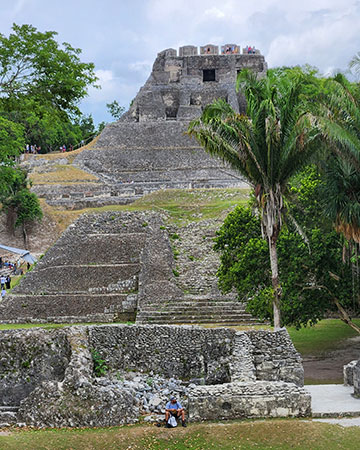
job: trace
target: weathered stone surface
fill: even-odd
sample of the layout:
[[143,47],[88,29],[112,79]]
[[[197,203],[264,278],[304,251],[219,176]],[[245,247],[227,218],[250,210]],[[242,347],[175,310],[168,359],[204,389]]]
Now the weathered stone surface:
[[262,330],[258,331],[248,331],[247,333],[253,345],[253,357],[256,370],[256,379],[261,380],[266,380],[270,381],[281,380],[303,386],[304,382],[304,373],[301,361],[301,357],[294,347],[286,329],[271,333]]
[[358,361],[356,360],[354,360],[352,361],[346,365],[343,366],[344,384],[346,386],[353,386],[353,374],[354,368]]
[[[122,213],[111,212],[107,213],[84,215],[68,228],[54,246],[50,248],[32,271],[27,273],[16,288],[0,302],[0,322],[70,321],[95,321],[135,320],[135,315],[139,305],[139,299],[146,301],[145,287],[139,279],[147,278],[149,287],[156,286],[163,281],[169,284],[174,277],[172,270],[173,265],[171,248],[167,234],[164,229],[161,215],[149,212],[126,212]],[[181,294],[174,284],[175,294]],[[142,263],[142,253],[147,262]]]
[[353,377],[354,395],[355,397],[360,398],[360,361],[359,359],[353,369]]
[[67,340],[65,331],[61,330],[49,330],[36,329],[32,330],[4,330],[0,332],[0,405],[18,405],[20,401],[26,397],[37,385],[46,380],[52,380],[59,381],[63,380],[66,367],[68,366],[70,357],[70,348]]
[[278,382],[253,381],[255,382],[235,382],[212,386],[197,386],[192,389],[189,394],[189,419],[193,421],[261,417],[303,417],[311,415],[311,396],[306,390],[291,383]]
[[232,358],[234,334],[232,330],[223,328],[215,329],[205,329],[197,327],[165,326],[137,326],[89,326],[89,339],[91,347],[97,350],[111,370],[134,370],[158,373],[166,377],[177,376],[183,379],[190,379],[196,377],[204,377],[207,384],[223,383],[230,381],[230,362]]
[[47,381],[38,387],[21,403],[18,413],[19,420],[34,426],[68,427],[85,426],[109,426],[135,422],[139,411],[134,405],[133,399],[130,393],[124,390],[120,390],[116,385],[99,386],[94,382],[93,373],[93,362],[88,343],[86,328],[82,327],[75,327],[67,330],[69,343],[71,348],[71,360],[65,372],[65,376],[62,382]]

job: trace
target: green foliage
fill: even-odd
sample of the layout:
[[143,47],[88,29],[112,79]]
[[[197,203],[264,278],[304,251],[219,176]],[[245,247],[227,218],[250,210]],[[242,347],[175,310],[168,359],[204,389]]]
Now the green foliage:
[[39,99],[48,103],[60,110],[72,112],[77,112],[77,102],[87,95],[87,86],[95,83],[94,67],[93,63],[82,63],[79,57],[81,50],[74,48],[69,43],[63,43],[61,48],[55,39],[57,33],[52,31],[40,32],[34,27],[30,25],[18,25],[14,24],[12,28],[13,32],[7,37],[0,33],[0,88],[7,105],[12,105],[23,98],[28,97]]
[[43,215],[38,198],[35,194],[31,192],[27,189],[22,189],[14,196],[12,201],[16,214],[15,227],[31,222],[42,219]]
[[19,124],[15,123],[0,116],[0,163],[10,164],[14,161],[12,158],[19,155],[25,144],[24,135],[24,131],[23,127]]
[[101,356],[97,350],[93,349],[91,352],[93,360],[93,367],[95,375],[95,376],[100,377],[106,375],[108,368],[108,367],[105,360],[101,358]]
[[[14,25],[8,38],[0,33],[0,118],[19,124],[23,127],[23,137],[27,143],[34,144],[41,147],[42,152],[57,148],[64,143],[67,145],[79,143],[81,139],[85,139],[88,130],[84,131],[82,121],[87,121],[87,116],[82,120],[78,105],[79,101],[87,95],[88,86],[94,85],[96,81],[93,63],[83,63],[80,59],[81,50],[74,48],[69,44],[64,42],[61,47],[55,39],[57,33],[52,31],[40,32],[34,27],[30,25]],[[77,117],[80,124],[72,120]],[[24,142],[18,142],[24,148]],[[19,145],[11,148],[19,148]]]
[[[359,308],[352,301],[351,266],[342,263],[342,240],[322,214],[319,205],[319,188],[322,179],[315,169],[310,167],[292,181],[289,195],[288,212],[291,218],[281,232],[278,239],[279,274],[282,293],[281,307],[282,323],[286,325],[305,326],[309,323],[314,323],[323,317],[326,312],[334,309],[334,299],[338,299],[344,308]],[[250,208],[238,207],[228,216],[216,237],[215,249],[221,252],[221,265],[218,271],[220,289],[228,293],[235,286],[241,300],[248,300],[247,309],[259,318],[272,319],[271,303],[272,289],[267,243],[261,236],[260,218],[253,214]],[[306,242],[299,233],[299,228],[306,239]]]
[[0,167],[0,187],[2,187],[0,194],[1,209],[7,214],[9,228],[15,228],[21,226],[22,228],[25,246],[26,244],[27,237],[26,230],[28,225],[35,221],[39,221],[42,219],[43,215],[39,201],[35,193],[31,193],[28,186],[27,173],[20,168],[3,166],[4,167]]
[[108,110],[114,119],[119,120],[124,113],[125,112],[125,108],[119,104],[115,99],[113,102],[106,104]]

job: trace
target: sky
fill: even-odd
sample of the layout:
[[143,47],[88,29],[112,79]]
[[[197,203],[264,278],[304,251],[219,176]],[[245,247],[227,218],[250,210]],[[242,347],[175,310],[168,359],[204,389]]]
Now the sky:
[[8,37],[13,23],[34,25],[39,31],[54,31],[58,33],[57,40],[61,43],[65,41],[82,50],[81,59],[85,62],[94,62],[101,89],[90,88],[88,97],[81,102],[80,107],[83,113],[92,115],[96,123],[113,120],[107,111],[106,104],[116,100],[127,109],[130,103],[148,77],[157,53],[167,48],[176,48],[183,45],[197,45],[234,43],[241,46],[254,45],[261,51],[270,67],[309,64],[318,67],[323,74],[330,74],[337,70],[345,71],[351,58],[360,50],[360,0],[205,0],[0,0],[0,32]]

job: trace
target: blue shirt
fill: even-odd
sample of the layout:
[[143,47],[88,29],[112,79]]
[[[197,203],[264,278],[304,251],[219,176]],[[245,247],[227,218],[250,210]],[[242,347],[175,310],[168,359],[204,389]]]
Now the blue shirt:
[[177,401],[176,403],[172,403],[170,400],[166,405],[166,409],[182,409],[182,405]]

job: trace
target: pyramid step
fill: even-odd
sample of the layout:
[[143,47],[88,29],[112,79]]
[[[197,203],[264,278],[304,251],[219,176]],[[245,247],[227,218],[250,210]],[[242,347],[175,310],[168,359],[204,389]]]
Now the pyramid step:
[[252,320],[231,319],[227,319],[221,320],[217,318],[210,318],[212,319],[204,318],[195,318],[191,319],[187,318],[175,318],[171,320],[151,319],[153,318],[150,317],[137,320],[137,324],[205,324],[209,323],[213,324],[232,325],[262,325],[266,324],[257,320]]
[[0,413],[5,411],[6,412],[10,411],[15,412],[17,412],[19,408],[19,406],[11,406],[3,405],[5,406],[0,406]]

